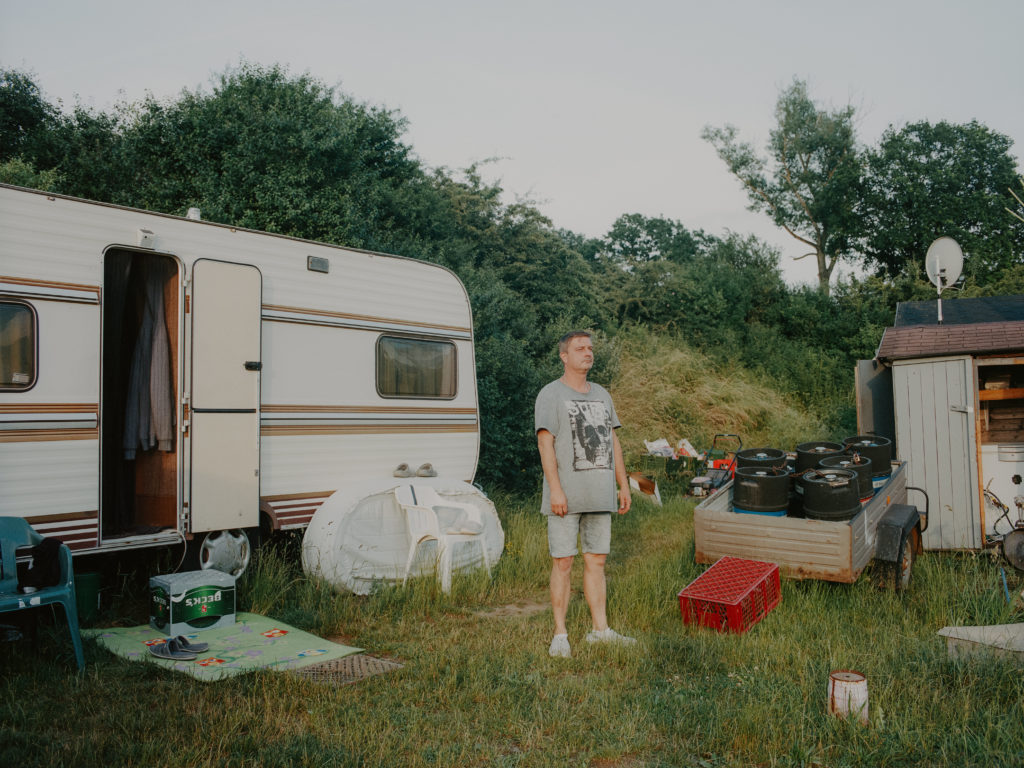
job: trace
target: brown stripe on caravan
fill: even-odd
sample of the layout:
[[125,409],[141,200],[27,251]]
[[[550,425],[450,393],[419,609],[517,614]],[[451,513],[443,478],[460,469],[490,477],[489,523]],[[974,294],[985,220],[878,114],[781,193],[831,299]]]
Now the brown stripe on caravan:
[[101,292],[100,286],[22,278],[0,275],[0,283],[5,283],[11,285],[18,285],[40,289],[79,291],[95,294],[95,298],[91,299],[80,297],[46,295],[38,296],[33,294],[33,298],[55,301],[65,301],[81,303],[99,303]]
[[15,443],[78,440],[99,440],[99,427],[87,427],[78,429],[46,429],[12,430],[0,431],[0,443]]
[[[471,333],[471,328],[462,326],[453,326],[417,321],[373,316],[324,310],[274,305],[263,305],[262,309],[265,310],[301,314],[328,318],[385,324],[418,327],[466,333]],[[302,319],[287,320],[282,318],[264,318],[264,321],[270,321],[304,323]],[[304,321],[310,323],[313,321]]]
[[477,432],[479,427],[475,424],[380,424],[374,425],[262,425],[259,432],[262,436],[360,434],[378,434],[382,433],[401,434],[440,433],[456,433]]
[[472,407],[425,407],[411,406],[405,407],[385,405],[367,406],[302,405],[265,404],[261,406],[261,412],[266,413],[281,413],[298,412],[321,413],[375,413],[379,412],[413,414],[476,414],[476,409]]
[[26,413],[79,413],[90,412],[98,415],[99,406],[95,403],[84,403],[80,404],[70,403],[25,403],[21,404],[0,404],[0,414],[9,413],[17,414]]
[[332,490],[330,491],[301,493],[293,494],[274,495],[262,496],[260,501],[269,503],[308,499],[324,499],[336,492]]
[[92,549],[97,548],[99,544],[99,530],[98,513],[95,509],[91,511],[50,515],[45,515],[29,518],[29,522],[38,533],[59,539],[73,551]]
[[328,497],[335,492],[332,491],[267,496],[261,497],[261,509],[271,517],[274,529],[281,530],[307,526],[316,511]]
[[70,521],[84,521],[95,520],[98,516],[98,510],[90,510],[92,511],[33,516],[30,521],[34,525],[38,524],[63,523]]

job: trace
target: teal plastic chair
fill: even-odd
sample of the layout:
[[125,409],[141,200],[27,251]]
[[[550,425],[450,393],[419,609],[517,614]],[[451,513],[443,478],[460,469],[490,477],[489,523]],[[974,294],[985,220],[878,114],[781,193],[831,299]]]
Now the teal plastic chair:
[[0,517],[0,554],[2,558],[2,569],[0,573],[0,613],[22,610],[58,603],[63,605],[70,632],[79,671],[84,668],[84,659],[78,619],[74,583],[74,577],[71,551],[62,543],[59,550],[60,564],[60,583],[54,586],[42,587],[31,593],[19,593],[16,559],[16,549],[38,545],[45,538],[38,533],[22,518]]

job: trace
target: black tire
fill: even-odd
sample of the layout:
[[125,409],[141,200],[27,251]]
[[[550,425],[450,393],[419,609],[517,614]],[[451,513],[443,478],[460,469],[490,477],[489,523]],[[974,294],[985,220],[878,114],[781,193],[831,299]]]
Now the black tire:
[[897,592],[903,592],[909,589],[912,579],[912,569],[920,546],[921,536],[919,528],[915,526],[901,541],[899,553],[896,562],[881,562],[877,582],[880,588],[892,589]]

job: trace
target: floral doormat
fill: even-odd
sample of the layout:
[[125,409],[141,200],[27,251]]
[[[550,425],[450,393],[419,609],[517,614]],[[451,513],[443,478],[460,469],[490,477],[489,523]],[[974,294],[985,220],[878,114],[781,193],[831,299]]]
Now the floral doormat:
[[98,629],[83,629],[81,635],[93,638],[103,647],[115,654],[133,660],[141,660],[186,673],[202,681],[212,681],[261,669],[277,671],[295,670],[360,653],[361,649],[334,643],[270,618],[250,613],[237,613],[235,624],[186,635],[192,641],[208,643],[209,649],[192,660],[179,660],[158,658],[150,653],[149,647],[168,639],[166,635],[148,625],[126,628]]

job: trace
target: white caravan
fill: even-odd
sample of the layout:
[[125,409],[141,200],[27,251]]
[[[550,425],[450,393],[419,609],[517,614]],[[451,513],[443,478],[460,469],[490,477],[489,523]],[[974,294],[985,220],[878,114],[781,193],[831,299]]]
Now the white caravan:
[[0,185],[0,515],[24,517],[40,533],[62,539],[77,554],[190,542],[203,564],[234,571],[248,559],[245,531],[304,528],[323,501],[354,481],[391,477],[395,465],[430,463],[444,477],[472,483],[478,459],[479,429],[471,308],[465,288],[454,274],[441,266],[406,258],[344,248],[198,220],[148,212]]

